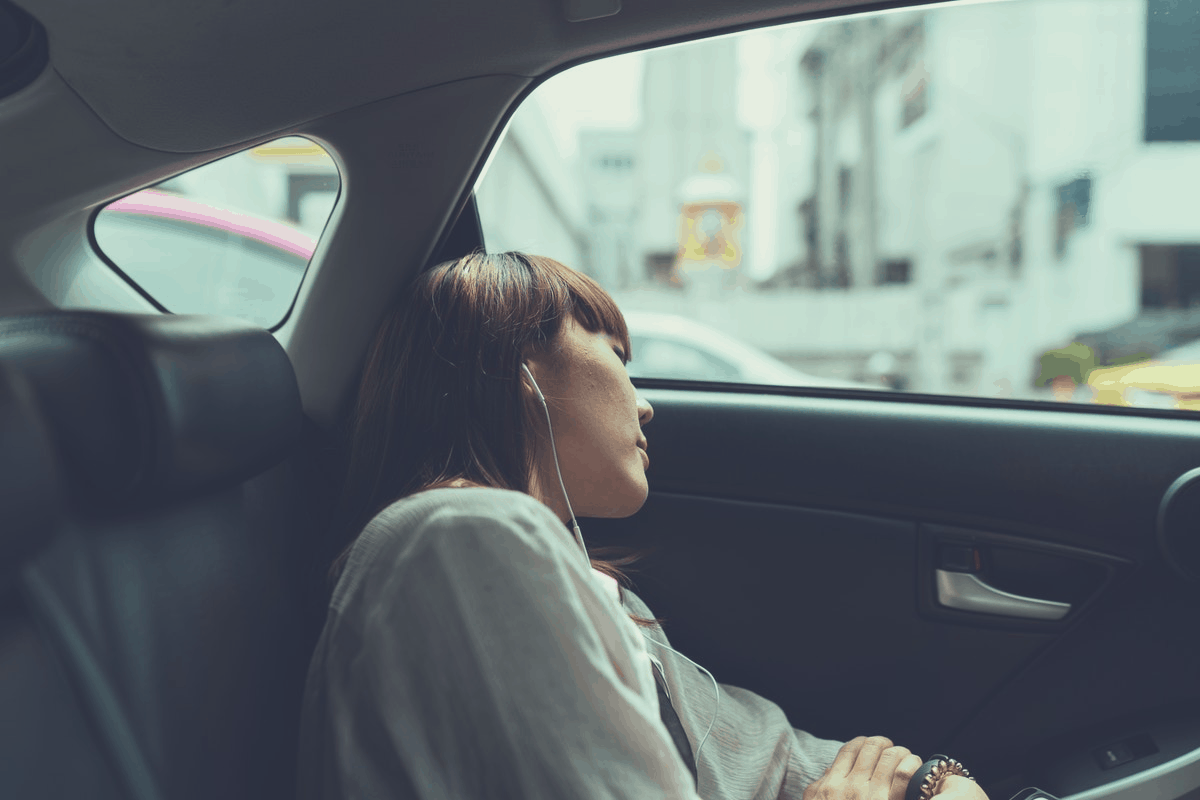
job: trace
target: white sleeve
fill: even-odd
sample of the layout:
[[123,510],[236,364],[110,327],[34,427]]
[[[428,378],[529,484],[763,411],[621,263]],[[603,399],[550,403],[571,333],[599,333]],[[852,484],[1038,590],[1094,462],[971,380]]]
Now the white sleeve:
[[458,510],[439,511],[400,545],[383,549],[342,611],[338,632],[326,654],[326,692],[341,796],[349,798],[584,798],[697,798],[693,780],[660,720],[652,675],[640,669],[620,607],[593,582],[574,544],[549,514],[516,503],[492,516]]

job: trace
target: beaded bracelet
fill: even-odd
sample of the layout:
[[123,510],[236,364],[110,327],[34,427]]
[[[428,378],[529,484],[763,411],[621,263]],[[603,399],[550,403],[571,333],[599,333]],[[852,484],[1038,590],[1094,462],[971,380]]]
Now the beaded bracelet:
[[959,761],[936,753],[932,758],[925,762],[914,774],[910,780],[906,794],[906,800],[931,800],[940,788],[942,781],[946,778],[952,776],[960,776],[974,781],[969,772]]

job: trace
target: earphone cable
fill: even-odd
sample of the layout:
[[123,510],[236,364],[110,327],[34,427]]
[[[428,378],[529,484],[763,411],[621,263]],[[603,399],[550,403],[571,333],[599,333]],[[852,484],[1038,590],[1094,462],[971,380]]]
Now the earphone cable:
[[560,487],[571,521],[574,536],[583,554],[586,568],[591,569],[591,562],[581,532],[579,525],[572,508],[560,468],[548,404],[545,398],[527,366],[522,363],[522,368],[532,383],[540,401],[546,418],[548,433],[551,445],[553,458]]
[[[591,569],[591,564],[577,520],[572,509],[560,468],[547,401],[526,365],[521,365],[532,383],[542,405],[546,417],[549,436],[557,475],[571,521],[575,538],[584,556],[586,568]],[[719,685],[712,673],[707,669],[665,643],[659,642],[643,632],[644,637],[655,644],[673,652],[686,660],[708,675],[713,684],[715,696],[715,710],[705,733],[697,747],[695,757],[698,763],[701,751],[711,732],[719,715],[720,699]]]
[[700,753],[712,730],[719,715],[720,699],[720,692],[718,683],[712,673],[707,669],[672,647],[651,637],[643,631],[642,636],[649,641],[678,655],[702,671],[709,677],[713,684],[715,696],[715,710],[705,733],[697,747],[695,757],[698,764]]

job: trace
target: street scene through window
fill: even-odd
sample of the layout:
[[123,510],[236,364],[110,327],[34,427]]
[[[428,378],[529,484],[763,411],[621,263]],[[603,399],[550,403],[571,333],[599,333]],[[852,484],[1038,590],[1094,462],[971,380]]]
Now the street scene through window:
[[1200,218],[1190,188],[1200,184],[1200,81],[1192,63],[1200,33],[1198,0],[1012,0],[900,10],[788,25],[613,57],[575,67],[547,80],[517,109],[475,190],[487,248],[542,253],[584,270],[610,290],[629,318],[635,345],[632,375],[766,384],[858,387],[928,393],[1179,409],[1200,408],[1200,332]]

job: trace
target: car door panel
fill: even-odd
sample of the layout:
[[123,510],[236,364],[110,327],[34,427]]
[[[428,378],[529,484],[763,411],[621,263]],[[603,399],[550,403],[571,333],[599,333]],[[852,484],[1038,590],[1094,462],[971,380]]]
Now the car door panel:
[[[1078,751],[1091,733],[1136,714],[1161,721],[1200,694],[1200,638],[1192,633],[1200,592],[1165,564],[1155,532],[1158,503],[1175,478],[1200,464],[1200,426],[1191,418],[1166,414],[1130,414],[1104,409],[903,396],[869,399],[828,391],[766,390],[741,387],[684,388],[678,382],[638,381],[657,413],[648,427],[651,495],[641,513],[628,520],[590,520],[584,527],[589,544],[640,547],[648,554],[631,570],[636,589],[665,624],[675,646],[709,667],[720,681],[749,688],[779,703],[795,725],[830,738],[882,733],[920,753],[949,751],[992,782],[1034,775],[1034,753]],[[1026,619],[946,608],[938,600],[936,575],[947,548],[980,555],[978,579],[1006,593],[1070,604],[1061,620]],[[1043,775],[1063,775],[1059,763],[1045,763]]]
[[650,477],[653,490],[724,496],[892,516],[1005,532],[1136,560],[1159,557],[1152,526],[1162,494],[1177,477],[1200,464],[1200,427],[1194,418],[1165,412],[1129,413],[1104,407],[1011,402],[993,406],[968,398],[890,395],[885,399],[839,396],[837,390],[768,390],[731,385],[712,392],[660,388],[644,390],[657,412],[648,430],[652,462]]
[[850,738],[858,733],[883,732],[915,750],[921,741],[927,753],[946,732],[948,719],[926,713],[930,699],[944,693],[954,698],[954,722],[960,722],[964,710],[983,703],[988,686],[997,684],[1051,641],[1052,636],[1034,631],[1001,631],[931,622],[919,613],[916,588],[917,526],[909,521],[766,503],[655,493],[631,524],[640,539],[659,548],[638,565],[637,590],[664,623],[675,646],[711,669],[719,681],[752,689],[780,704],[796,725],[831,738]]

